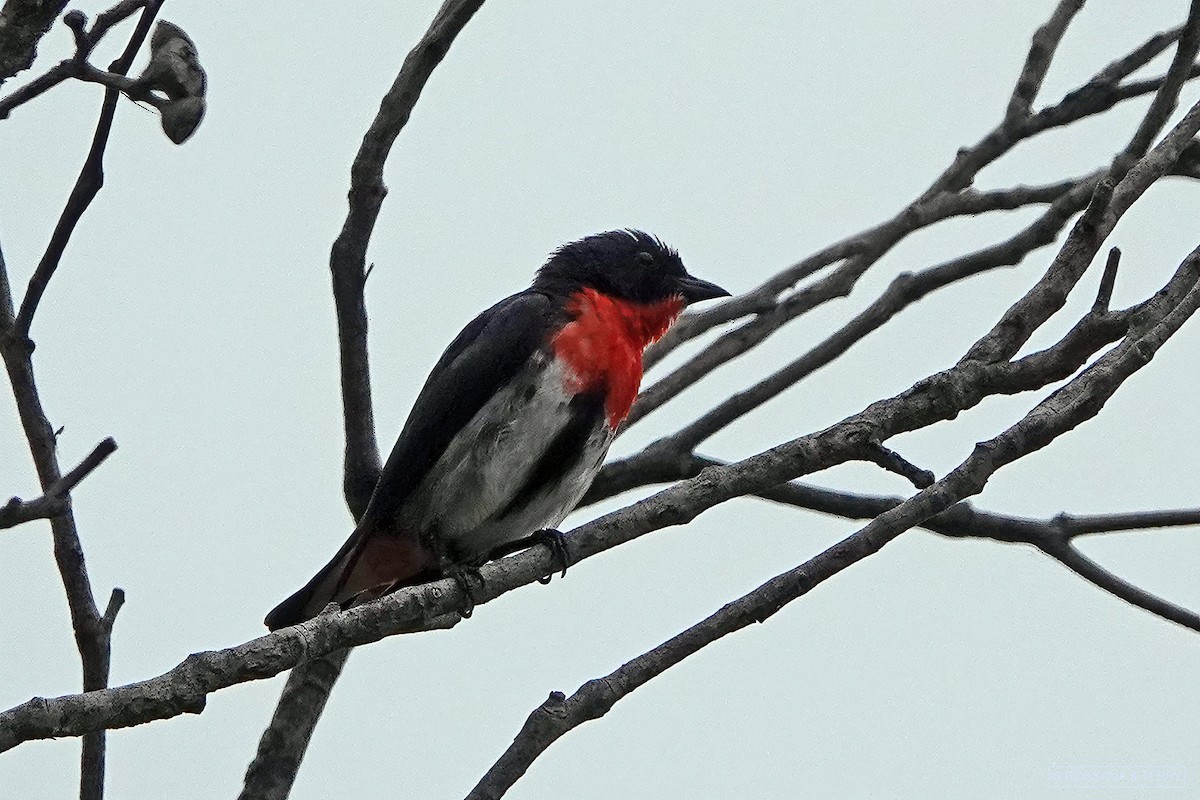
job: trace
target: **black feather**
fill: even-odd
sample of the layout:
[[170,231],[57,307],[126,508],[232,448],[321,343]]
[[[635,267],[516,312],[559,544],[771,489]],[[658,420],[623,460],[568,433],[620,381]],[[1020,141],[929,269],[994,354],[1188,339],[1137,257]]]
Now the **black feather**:
[[547,343],[553,328],[562,323],[562,309],[545,294],[529,290],[507,298],[481,314],[467,326],[449,346],[431,372],[387,461],[362,521],[385,529],[455,436],[498,391],[515,377],[535,351]]

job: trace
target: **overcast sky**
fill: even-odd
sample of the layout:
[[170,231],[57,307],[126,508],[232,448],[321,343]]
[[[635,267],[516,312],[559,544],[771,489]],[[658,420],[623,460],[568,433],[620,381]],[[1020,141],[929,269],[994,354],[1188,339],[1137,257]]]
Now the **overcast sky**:
[[[123,101],[108,151],[106,186],[77,231],[33,324],[39,384],[68,467],[111,434],[121,449],[74,493],[77,518],[100,603],[115,584],[129,595],[113,635],[113,683],[153,677],[196,650],[229,646],[262,634],[262,615],[324,564],[352,527],[341,494],[341,421],[327,254],[344,216],[349,163],[401,61],[433,16],[437,3],[220,3],[168,0],[161,14],[192,35],[209,76],[209,113],[194,139],[177,148],[161,134],[156,114]],[[1052,0],[828,3],[490,2],[471,21],[429,83],[387,166],[389,193],[369,252],[372,367],[381,447],[389,448],[425,375],[453,335],[479,310],[526,285],[548,251],[567,240],[612,227],[644,227],[676,246],[693,272],[738,292],[829,242],[890,217],[1000,118],[1033,31],[1052,11]],[[514,798],[716,797],[1078,798],[1132,794],[1055,785],[1064,767],[1167,767],[1184,788],[1157,792],[1167,798],[1200,792],[1195,728],[1200,699],[1200,639],[1100,592],[1031,548],[944,539],[915,530],[770,619],[708,648],[553,745],[509,795]],[[856,529],[855,524],[742,499],[574,567],[566,579],[508,594],[451,631],[392,638],[355,652],[315,734],[292,797],[462,797],[551,690],[572,692]],[[1088,424],[997,475],[977,502],[989,509],[1033,517],[1196,505],[1198,327],[1193,321]],[[733,459],[830,424],[952,363],[1041,272],[1054,251],[1047,247],[1016,268],[982,276],[920,303],[840,360],[704,445],[704,453]],[[233,798],[285,677],[212,694],[205,712],[109,735],[109,788],[112,798]],[[0,123],[0,238],[15,287],[24,288],[83,159],[102,94],[97,86],[66,84]],[[0,533],[0,706],[79,690],[78,660],[44,522]],[[1033,217],[1031,210],[951,224],[898,246],[845,299],[810,315],[643,422],[613,448],[619,455],[686,421],[819,340],[897,275],[1002,237]],[[1196,242],[1200,187],[1173,179],[1153,188],[1113,234],[1125,253],[1115,304],[1133,302],[1160,285]],[[1053,102],[1116,56],[1186,16],[1185,1],[1132,4],[1094,1],[1075,21],[1042,95]],[[1056,180],[1095,169],[1123,144],[1148,100],[1020,149],[980,176],[981,187]],[[1187,529],[1088,538],[1084,551],[1143,587],[1200,609],[1200,538]],[[938,476],[1023,414],[1039,397],[992,399],[956,420],[892,443]],[[78,740],[30,742],[0,757],[0,794],[34,799],[71,797],[77,784]],[[11,400],[0,401],[0,495],[39,494]],[[829,487],[900,494],[909,487],[874,467],[845,466],[814,477]],[[61,25],[46,38],[40,69],[69,50],[70,35]],[[1090,275],[1072,309],[1086,308],[1099,276]],[[106,65],[128,27],[95,60]]]

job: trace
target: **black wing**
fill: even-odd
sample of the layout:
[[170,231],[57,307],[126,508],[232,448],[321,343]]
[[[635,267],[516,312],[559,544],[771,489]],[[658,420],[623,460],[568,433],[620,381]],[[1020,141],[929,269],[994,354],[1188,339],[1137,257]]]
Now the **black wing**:
[[448,347],[429,375],[390,454],[362,521],[380,523],[392,518],[458,433],[498,390],[514,378],[533,353],[546,342],[554,326],[561,322],[561,312],[547,295],[528,290],[501,301],[470,322]]
[[[334,558],[303,587],[270,612],[265,621],[271,631],[303,621],[337,598],[373,532],[385,530],[400,508],[447,447],[450,441],[500,388],[513,379],[532,354],[544,344],[561,315],[548,295],[527,291],[511,296],[485,311],[465,327],[445,351],[430,374],[389,457],[362,520]],[[423,565],[415,562],[412,566],[419,571]]]

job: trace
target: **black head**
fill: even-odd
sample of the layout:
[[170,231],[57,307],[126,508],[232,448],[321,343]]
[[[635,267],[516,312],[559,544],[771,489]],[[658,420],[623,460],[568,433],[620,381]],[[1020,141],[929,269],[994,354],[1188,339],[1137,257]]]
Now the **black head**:
[[677,252],[655,237],[641,231],[629,229],[599,233],[564,245],[554,252],[538,273],[533,284],[533,289],[566,296],[582,288],[594,288],[606,294],[641,303],[652,303],[677,295],[689,303],[729,295],[727,291],[716,285],[689,275]]

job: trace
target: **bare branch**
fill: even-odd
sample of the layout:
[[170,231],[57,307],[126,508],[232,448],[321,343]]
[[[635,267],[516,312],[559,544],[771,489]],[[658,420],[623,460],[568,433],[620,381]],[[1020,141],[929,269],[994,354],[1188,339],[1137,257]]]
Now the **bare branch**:
[[[0,350],[9,376],[20,418],[43,492],[51,492],[62,479],[55,449],[55,434],[39,398],[32,365],[32,342],[28,339],[29,327],[38,303],[59,262],[75,226],[103,183],[103,158],[118,95],[109,88],[89,153],[40,263],[31,278],[29,288],[14,320],[11,315],[11,295],[5,286],[6,313],[0,341]],[[74,517],[69,507],[50,518],[55,558],[67,597],[73,630],[82,663],[84,691],[106,688],[110,670],[111,624],[121,603],[110,604],[112,619],[102,616],[96,606]],[[84,737],[81,756],[80,800],[99,800],[103,797],[105,768],[105,736],[101,730]],[[127,72],[162,0],[148,0],[124,53],[112,65],[111,72]],[[124,5],[112,9],[104,24],[126,10]],[[73,29],[83,24],[75,17]]]
[[116,617],[125,602],[125,594],[123,590],[119,588],[115,588],[111,591],[109,600],[104,613],[100,621],[101,628],[110,634],[115,623]]
[[[961,502],[921,523],[921,527],[949,538],[983,538],[1005,543],[1029,544],[1041,548],[1082,536],[1118,532],[1128,532],[1200,525],[1200,508],[1159,511],[1087,515],[1060,514],[1051,519],[1041,520],[1016,517],[977,509],[967,502]],[[756,493],[760,497],[770,501],[849,519],[871,519],[904,502],[904,498],[871,496],[832,490],[794,481]],[[686,470],[681,471],[680,478],[691,477],[706,467],[721,464],[711,459],[694,456]]]
[[[1062,514],[1048,520],[1023,519],[977,510],[968,503],[961,502],[921,523],[921,527],[950,538],[985,538],[1008,543],[1028,544],[1039,548],[1081,576],[1114,595],[1165,619],[1196,630],[1200,618],[1194,613],[1133,586],[1082,556],[1071,543],[1072,538],[1091,534],[1134,531],[1200,525],[1200,509],[1190,509],[1081,516]],[[870,519],[903,502],[902,498],[873,497],[834,491],[793,482],[758,493],[764,499],[852,519]],[[707,459],[696,459],[692,474],[714,463]]]
[[1083,0],[1061,0],[1050,19],[1035,32],[1030,49],[1007,108],[1006,121],[1014,122],[1029,116],[1032,104],[1041,86],[1057,48],[1073,18],[1083,7]]
[[103,462],[118,447],[111,437],[101,441],[81,463],[60,479],[38,498],[28,501],[22,501],[16,497],[11,498],[0,510],[0,529],[13,527],[24,522],[52,517],[65,513],[70,507],[69,494],[79,482]]
[[[1077,222],[1064,245],[1046,273],[1025,295],[1005,313],[989,334],[968,352],[964,360],[992,361],[1011,357],[1045,321],[1065,305],[1066,299],[1119,219],[1153,182],[1168,172],[1200,128],[1200,103],[1197,103],[1158,145],[1126,172],[1119,166],[1119,156],[1110,172],[1125,175],[1114,188],[1112,174],[1098,185],[1089,206]],[[1200,15],[1190,26],[1200,29]],[[1195,40],[1200,43],[1200,32]]]
[[1041,547],[1045,552],[1081,577],[1100,588],[1133,605],[1144,609],[1155,615],[1196,631],[1200,631],[1200,615],[1156,596],[1124,580],[1085,556],[1066,539]]
[[979,493],[992,475],[1002,467],[1046,445],[1095,415],[1126,378],[1149,362],[1160,345],[1200,307],[1200,247],[1181,266],[1172,282],[1175,292],[1160,293],[1145,304],[1146,316],[1127,339],[1037,406],[1019,422],[991,440],[978,444],[970,457],[943,478],[911,498],[880,514],[862,529],[802,565],[776,577],[673,638],[630,661],[601,679],[589,681],[565,702],[556,694],[534,712],[509,748],[468,795],[468,800],[496,800],[524,774],[530,764],[560,736],[583,722],[603,716],[620,699],[718,639],[757,622],[762,622],[824,580],[879,550],[903,532],[948,509],[966,497]]
[[1116,85],[1134,72],[1147,64],[1179,39],[1183,31],[1183,25],[1173,29],[1155,34],[1134,50],[1110,63],[1090,79],[1087,85],[1106,84]]
[[[719,431],[835,359],[904,310],[930,294],[953,283],[993,269],[1018,263],[1033,250],[1051,244],[1073,214],[1084,207],[1102,173],[1094,173],[1072,183],[1036,221],[1004,241],[918,272],[900,274],[876,300],[829,337],[793,361],[744,391],[734,393],[693,422],[654,443],[650,447],[689,451]],[[733,349],[717,348],[728,338],[732,340],[736,331],[722,339],[646,391],[638,402],[653,410],[715,367]]]
[[2,247],[0,247],[0,342],[8,336],[15,319],[15,314],[12,294]]
[[[857,456],[865,444],[954,415],[989,393],[1044,385],[1077,368],[1087,356],[1069,334],[1060,345],[1013,364],[960,364],[825,430],[799,438],[731,466],[713,468],[634,505],[579,527],[566,540],[573,563],[657,529],[686,523],[706,509],[737,496],[762,491],[804,473],[825,468]],[[0,752],[30,738],[79,734],[102,727],[119,727],[201,710],[206,693],[240,682],[265,678],[304,660],[397,633],[455,624],[463,593],[451,579],[400,591],[349,611],[325,615],[232,649],[195,655],[164,676],[125,687],[47,701],[38,698],[0,715]],[[977,449],[960,468],[895,509],[886,512],[826,556],[829,575],[875,551],[893,537],[981,489],[990,473],[1096,414],[1122,381],[1140,367],[1199,304],[1200,253],[1193,253],[1165,289],[1138,308],[1138,327],[1121,343],[1040,404],[1018,425]],[[558,568],[554,557],[542,548],[531,548],[513,557],[484,566],[477,606]],[[803,570],[776,579],[794,598],[808,589],[811,573]],[[1075,329],[1092,331],[1094,348],[1103,346],[1104,326],[1081,323]],[[797,578],[804,578],[803,588],[795,593]]]
[[1200,0],[1192,0],[1173,58],[1161,87],[1158,91],[1126,150],[1126,155],[1132,158],[1140,158],[1163,129],[1176,108],[1180,91],[1193,70],[1200,45]]
[[[976,509],[970,503],[961,502],[921,523],[921,527],[949,538],[983,538],[1005,543],[1022,543],[1039,547],[1055,540],[1097,534],[1200,525],[1200,508],[1087,515],[1060,514],[1049,520],[1030,519]],[[830,489],[798,481],[791,481],[752,493],[757,497],[781,504],[848,519],[862,520],[871,519],[904,502],[905,498],[868,495]],[[726,462],[698,455],[664,454],[642,462],[638,474],[625,476],[620,489],[626,490],[652,484],[667,483],[694,478],[705,468],[729,466]],[[616,492],[600,492],[599,500]]]
[[[345,440],[343,488],[348,507],[356,520],[363,514],[382,469],[375,432],[367,344],[368,327],[364,291],[370,269],[365,268],[367,247],[386,192],[382,177],[384,165],[396,138],[406,124],[427,80],[484,0],[446,0],[418,43],[409,52],[364,138],[351,168],[349,207],[345,223],[331,250],[330,265],[337,316]],[[269,800],[286,798],[326,700],[348,656],[347,650],[303,663],[291,675],[244,779],[241,800]]]
[[[1118,83],[1178,40],[1183,26],[1155,35],[1126,55],[1109,64],[1078,89],[1070,93],[1059,103],[1022,118],[1007,116],[1004,122],[973,145],[960,149],[954,161],[906,211],[889,221],[838,242],[787,268],[754,289],[697,313],[689,313],[647,354],[646,365],[651,367],[683,343],[721,325],[749,315],[765,314],[775,308],[778,296],[801,280],[828,266],[864,252],[914,206],[945,195],[953,196],[969,186],[982,168],[997,160],[1018,143],[1048,130],[1070,124],[1086,117],[1106,112],[1121,102],[1148,94],[1163,91],[1170,74],[1123,85]],[[1185,80],[1200,76],[1200,66],[1194,65],[1186,71]],[[1039,60],[1039,69],[1048,68],[1048,61],[1042,66]]]
[[[413,630],[415,624],[426,630],[451,627],[459,618],[453,609],[463,601],[453,580],[445,580],[398,592],[370,604],[334,614],[322,615],[306,623],[263,636],[236,647],[193,654],[171,670],[155,678],[123,686],[52,699],[35,698],[0,715],[0,752],[32,739],[82,735],[89,732],[129,726],[204,710],[207,694],[240,683],[268,678],[310,659]],[[527,563],[520,580],[525,584],[535,581],[539,553],[530,552],[505,561],[505,571],[514,572],[512,563],[519,559]],[[496,573],[499,563],[484,569]]]
[[[890,222],[865,233],[843,265],[824,279],[759,313],[757,318],[719,338],[716,342],[643,392],[625,424],[633,424],[721,365],[753,348],[791,320],[828,300],[848,294],[858,279],[895,242],[917,228],[946,217],[1004,207],[996,204],[1002,199],[1021,204],[1046,200],[1048,186],[1039,191],[1022,187],[1002,193],[929,194],[932,189]],[[839,333],[838,337],[761,382],[754,389],[730,398],[684,435],[681,430],[678,441],[692,446],[844,352],[846,348],[921,296],[950,282],[948,274],[941,275],[942,283],[931,272],[926,290],[906,302],[896,299],[904,290],[905,275],[883,296]],[[1160,158],[1138,163],[1142,176],[1134,183],[1123,185],[1116,215],[1096,228],[1105,206],[1097,202],[1093,216],[1080,221],[1073,233],[1074,247],[1098,246],[1127,207],[1152,182],[1172,168],[1197,128],[1186,118],[1159,147]],[[1064,201],[1050,209],[1037,221],[1007,242],[968,257],[984,268],[1014,263],[1037,246],[1050,243],[1079,205],[1081,185],[1095,185],[1095,175],[1081,179],[1057,198]],[[1058,272],[1055,291],[1045,292],[1040,284],[1026,295],[1043,306],[1036,316],[1029,305],[1016,309],[997,326],[1011,325],[1013,319],[1024,319],[1035,328],[1062,305],[1078,277]],[[1179,90],[1185,70],[1174,68],[1160,85],[1158,97]],[[1195,56],[1195,37],[1184,37],[1177,52],[1176,64],[1191,64]],[[933,185],[951,185],[962,179],[964,165],[947,170]],[[1003,352],[1014,352],[1024,340],[1019,333]],[[1123,159],[1136,152],[1137,135],[1125,149]],[[985,140],[971,152],[989,152]],[[683,339],[665,345],[663,355]],[[973,155],[963,161],[973,164],[979,159]],[[849,239],[836,252],[850,249]],[[1074,254],[1068,262],[1082,264]],[[684,333],[699,329],[695,323]],[[742,297],[758,296],[758,290]],[[978,351],[968,357],[984,357]],[[1188,29],[1198,28],[1194,19]],[[1147,113],[1157,113],[1158,104]]]
[[[115,89],[108,87],[88,155],[40,262],[31,278],[16,319],[14,332],[16,336],[27,337],[38,305],[59,263],[76,225],[104,184],[103,159],[119,96]],[[136,27],[123,53],[110,67],[110,72],[120,75],[128,71],[149,30],[163,0],[148,0]]]
[[[75,640],[80,653],[84,690],[98,690],[108,685],[111,629],[103,625],[94,598],[74,517],[68,504],[62,512],[50,518],[55,558],[67,598]],[[32,351],[27,339],[14,337],[9,329],[0,340],[0,353],[7,369],[18,411],[43,491],[49,491],[62,480],[55,450],[55,434],[42,405],[35,382],[31,358]],[[105,739],[102,731],[84,737],[81,759],[81,800],[98,800],[103,797]]]
[[[73,77],[79,77],[88,68],[87,59],[111,27],[119,23],[147,5],[149,0],[123,0],[99,15],[90,30],[85,32],[86,17],[78,10],[67,13],[63,21],[71,30],[75,38],[76,52],[72,57],[61,61],[46,72],[4,97],[0,99],[0,120],[7,118],[13,109],[39,96],[60,83]],[[65,3],[55,3],[48,6],[58,5],[60,10]],[[21,0],[9,0],[10,5]]]
[[122,74],[114,73],[98,69],[85,62],[76,67],[73,77],[85,82],[96,83],[121,92],[135,100],[149,104],[160,110],[167,105],[170,101],[147,90],[135,79]]
[[901,476],[911,483],[918,489],[923,489],[933,484],[936,479],[933,473],[917,466],[908,461],[897,452],[888,448],[877,442],[873,442],[867,446],[865,455],[866,459],[876,464],[885,470]]
[[343,227],[332,248],[330,262],[338,320],[346,444],[345,489],[348,504],[356,517],[364,511],[381,469],[374,429],[367,352],[367,321],[363,293],[366,278],[365,253],[386,192],[382,177],[384,164],[394,141],[407,121],[431,73],[447,53],[452,42],[482,4],[483,0],[446,0],[425,34],[408,54],[391,88],[386,94],[352,164],[348,214]]
[[[982,192],[971,190],[935,195],[923,201],[916,201],[889,221],[829,246],[775,275],[756,288],[703,311],[685,315],[660,342],[649,349],[644,360],[649,369],[682,343],[720,325],[751,314],[765,316],[785,305],[792,315],[781,320],[771,319],[770,327],[757,343],[788,321],[822,302],[848,294],[858,277],[896,243],[911,232],[947,219],[999,210],[1012,210],[1034,204],[1052,203],[1092,176],[1085,177],[1037,186],[1017,186],[1007,189]],[[777,301],[778,296],[804,278],[840,261],[847,261],[835,274],[825,279],[821,295],[809,289],[808,295],[817,295],[802,304],[800,291],[784,302]],[[759,334],[756,320],[729,334],[745,338]]]
[[262,735],[255,758],[248,767],[239,800],[266,800],[270,798],[286,798],[290,791],[318,719],[351,651],[347,648],[301,663],[292,670],[277,705],[274,716]]
[[1113,246],[1110,250],[1107,262],[1093,306],[1093,312],[1098,313],[1107,312],[1115,286],[1121,251]]

